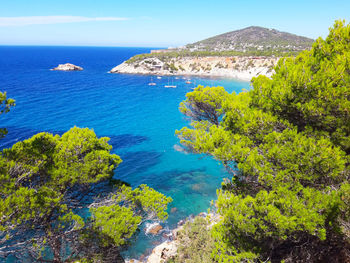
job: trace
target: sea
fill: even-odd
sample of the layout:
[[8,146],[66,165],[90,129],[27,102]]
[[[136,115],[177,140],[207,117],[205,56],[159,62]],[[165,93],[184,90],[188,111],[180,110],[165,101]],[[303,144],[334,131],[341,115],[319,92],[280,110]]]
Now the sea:
[[[114,153],[120,155],[123,161],[115,171],[115,178],[128,182],[134,188],[144,183],[173,199],[168,209],[169,217],[162,225],[166,231],[175,228],[179,221],[206,211],[211,205],[211,201],[216,199],[216,192],[224,178],[230,178],[221,164],[216,160],[204,155],[190,154],[181,151],[179,140],[174,131],[190,124],[188,119],[179,112],[179,104],[192,89],[198,85],[211,86],[222,86],[229,92],[239,93],[244,89],[248,90],[250,86],[248,82],[243,82],[232,79],[191,77],[187,76],[162,76],[160,80],[156,76],[107,73],[114,67],[136,54],[147,53],[153,48],[103,47],[10,46],[0,46],[0,91],[6,91],[8,97],[16,100],[16,105],[9,113],[0,115],[0,126],[8,129],[8,135],[0,141],[0,149],[11,147],[15,143],[43,131],[55,134],[61,134],[75,126],[92,128],[97,135],[109,137]],[[153,236],[145,233],[146,227],[154,222],[145,222],[138,233],[133,239],[131,245],[123,252],[124,258],[137,258],[147,256],[155,246],[166,239],[164,234]],[[83,67],[84,71],[66,72],[49,70],[60,64],[68,62]],[[157,82],[155,86],[148,86],[150,81]],[[177,88],[164,88],[169,83]],[[185,84],[188,78],[192,84]]]

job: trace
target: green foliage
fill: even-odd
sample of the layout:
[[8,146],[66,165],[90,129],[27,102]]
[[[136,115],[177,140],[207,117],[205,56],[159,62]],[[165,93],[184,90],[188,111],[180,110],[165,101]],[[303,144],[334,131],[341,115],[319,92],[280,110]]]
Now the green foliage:
[[[11,107],[15,106],[15,100],[11,99],[12,98],[7,98],[7,96],[6,92],[0,92],[0,115],[9,112]],[[0,138],[4,137],[7,133],[7,132],[6,128],[0,128]]]
[[[98,229],[103,235],[110,237],[113,241],[114,245],[119,246],[125,244],[126,240],[132,236],[135,232],[142,219],[140,216],[135,216],[131,208],[126,207],[122,207],[117,204],[109,206],[103,206],[96,208],[91,209],[94,218],[93,223],[94,227]],[[105,239],[104,245],[108,245]]]
[[210,232],[209,225],[207,219],[200,217],[196,217],[191,223],[189,220],[177,234],[177,241],[178,243],[177,254],[173,261],[176,263],[198,263],[196,262],[208,263],[212,262],[211,254],[214,248],[214,240]]
[[[0,157],[0,256],[12,255],[23,261],[27,260],[31,257],[35,260],[43,260],[49,258],[51,253],[55,262],[63,262],[64,260],[83,257],[89,260],[97,257],[115,260],[119,255],[120,246],[126,244],[128,240],[136,231],[140,223],[145,220],[154,219],[165,220],[167,217],[166,208],[171,199],[144,185],[133,190],[125,184],[117,184],[112,179],[115,169],[121,162],[120,157],[111,153],[112,147],[108,143],[109,138],[98,138],[93,130],[74,127],[61,136],[47,133],[39,133],[31,138],[15,144],[12,148],[3,150]],[[25,238],[32,237],[25,242],[18,244],[18,238]]]
[[165,68],[170,70],[173,71],[178,71],[179,69],[173,64],[175,63],[169,63],[171,64],[166,63],[165,66]]
[[7,98],[7,96],[6,92],[0,92],[0,114],[6,113],[9,112],[11,107],[14,106],[15,106],[15,100],[10,98]]
[[350,103],[349,99],[350,95],[349,87],[350,79],[350,74],[349,26],[344,26],[343,22],[337,21],[331,30],[329,36],[324,40],[320,38],[315,42],[311,51],[305,51],[296,57],[281,59],[275,69],[275,73],[271,80],[261,76],[253,80],[253,85],[252,96],[253,100],[252,105],[262,108],[267,111],[271,111],[275,114],[281,116],[299,128],[299,130],[310,130],[311,133],[315,132],[324,133],[331,138],[334,143],[341,146],[348,154],[350,150],[350,140],[349,136],[350,130]]
[[185,127],[176,132],[184,146],[190,151],[209,155],[222,162],[233,175],[233,182],[223,183],[223,189],[218,192],[217,209],[223,220],[212,229],[216,245],[213,253],[215,262],[232,262],[286,259],[292,261],[303,260],[311,254],[313,260],[331,260],[331,250],[340,262],[350,254],[349,227],[350,216],[349,212],[350,142],[350,26],[338,20],[325,40],[318,39],[310,51],[304,51],[296,57],[283,58],[278,63],[271,79],[261,76],[252,79],[253,88],[249,91],[238,94],[229,94],[220,87],[206,88],[200,87],[187,95],[187,99],[180,105],[180,110],[192,119],[191,127]]
[[109,201],[112,205],[106,205],[95,208],[93,206],[90,210],[93,218],[93,227],[113,240],[115,246],[124,245],[129,238],[134,234],[143,219],[149,220],[154,219],[162,220],[163,221],[167,219],[167,204],[173,200],[169,197],[167,197],[151,188],[145,185],[143,185],[133,190],[127,186],[121,186],[116,193],[111,195]]
[[184,71],[186,70],[180,65],[179,66],[179,70]]
[[340,227],[340,231],[345,234],[344,235],[348,242],[350,242],[350,226],[349,222],[350,214],[350,185],[349,183],[345,183],[341,186],[339,195],[342,201],[340,204],[340,216],[338,216],[338,223]]
[[196,121],[203,121],[205,120],[217,125],[218,125],[223,113],[222,103],[223,105],[224,101],[223,101],[228,94],[223,87],[210,88],[201,86],[198,86],[193,92],[187,93],[185,101],[180,104],[180,111],[185,115],[191,118]]

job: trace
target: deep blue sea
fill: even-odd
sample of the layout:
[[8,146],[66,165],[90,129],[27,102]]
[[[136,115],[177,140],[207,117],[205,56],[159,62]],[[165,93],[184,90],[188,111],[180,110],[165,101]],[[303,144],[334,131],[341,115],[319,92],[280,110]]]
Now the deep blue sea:
[[[115,177],[129,183],[134,187],[144,183],[173,198],[169,211],[169,219],[162,225],[166,228],[174,228],[179,220],[206,210],[210,205],[210,201],[216,199],[216,191],[225,177],[229,177],[218,162],[208,157],[183,153],[175,150],[179,140],[173,133],[189,123],[178,110],[179,103],[185,99],[185,95],[193,88],[195,84],[186,84],[182,77],[164,77],[160,79],[152,77],[157,86],[148,86],[151,77],[143,75],[113,74],[106,73],[112,68],[135,54],[149,52],[151,48],[74,47],[44,47],[0,46],[0,91],[7,91],[8,97],[16,99],[16,106],[7,114],[0,115],[1,127],[8,127],[8,135],[0,141],[0,148],[6,148],[39,132],[45,131],[61,134],[74,126],[91,128],[100,136],[109,136],[114,152],[122,157],[123,163],[116,169]],[[138,257],[149,252],[156,244],[161,243],[163,236],[153,237],[145,235],[143,230],[145,226],[141,226],[141,231],[133,245],[123,254],[127,257]],[[201,78],[190,78],[196,85],[223,86],[230,92],[239,92],[243,89],[249,89],[249,83],[227,79]],[[62,72],[48,70],[60,64],[69,62],[85,68],[79,72]],[[169,81],[178,86],[174,89],[165,88]],[[175,207],[176,212],[170,213],[170,209]]]

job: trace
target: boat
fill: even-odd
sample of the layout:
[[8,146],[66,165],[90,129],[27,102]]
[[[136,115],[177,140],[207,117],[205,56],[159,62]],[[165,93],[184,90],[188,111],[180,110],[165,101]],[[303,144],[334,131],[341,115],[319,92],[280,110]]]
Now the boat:
[[147,84],[150,86],[155,86],[156,84],[157,83],[153,82],[153,77],[151,77],[151,82]]
[[193,88],[190,89],[194,90],[196,89],[196,81],[194,81],[193,84]]
[[163,77],[159,76],[158,75],[157,79],[161,79]]
[[163,86],[166,88],[175,88],[178,86],[174,85],[173,84],[173,80],[172,78],[172,83],[170,86],[169,81],[169,77],[168,80],[168,85]]

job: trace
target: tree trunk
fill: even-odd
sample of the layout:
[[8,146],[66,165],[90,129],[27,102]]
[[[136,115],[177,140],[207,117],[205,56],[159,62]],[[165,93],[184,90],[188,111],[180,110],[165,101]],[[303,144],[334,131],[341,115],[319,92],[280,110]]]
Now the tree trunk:
[[55,238],[52,243],[51,247],[53,251],[54,257],[54,263],[61,263],[63,262],[61,258],[61,242],[60,238]]

